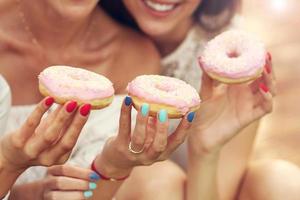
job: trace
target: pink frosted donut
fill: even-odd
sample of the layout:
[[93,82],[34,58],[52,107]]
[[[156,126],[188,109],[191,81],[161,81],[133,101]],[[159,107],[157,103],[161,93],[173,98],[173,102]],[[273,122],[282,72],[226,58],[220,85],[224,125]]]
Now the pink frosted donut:
[[148,103],[150,106],[150,115],[155,117],[158,111],[164,108],[168,113],[169,118],[180,118],[188,112],[197,110],[200,105],[200,98],[196,90],[191,86],[185,82],[181,80],[175,78],[157,75],[144,75],[136,77],[133,81],[131,81],[128,85],[127,89],[129,94],[132,98],[134,107],[138,110],[142,105],[144,103]]
[[58,104],[63,104],[70,100],[76,100],[79,105],[86,103],[90,103],[93,109],[99,109],[108,106],[112,102],[114,94],[114,90],[113,85],[110,80],[103,76],[93,72],[84,69],[71,67],[67,66],[53,66],[47,68],[40,73],[39,78],[39,89],[42,95],[47,96],[52,96]]
[[209,41],[202,55],[199,59],[199,63],[203,70],[212,78],[225,83],[240,83],[249,81],[258,78],[262,73],[264,67],[266,63],[266,51],[263,43],[251,36],[247,33],[243,31],[239,30],[231,30],[222,33],[214,38],[213,40]]

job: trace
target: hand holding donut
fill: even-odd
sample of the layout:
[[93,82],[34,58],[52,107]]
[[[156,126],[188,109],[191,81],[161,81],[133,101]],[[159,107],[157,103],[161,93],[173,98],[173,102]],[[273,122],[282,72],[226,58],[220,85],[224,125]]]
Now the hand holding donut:
[[21,128],[3,138],[0,143],[0,162],[5,170],[12,172],[21,172],[27,169],[28,167],[37,165],[42,166],[50,166],[56,164],[62,164],[68,159],[82,129],[88,118],[91,107],[91,105],[87,104],[82,105],[79,109],[75,101],[69,101],[64,106],[60,106],[46,117],[42,119],[43,116],[48,110],[55,100],[51,97],[47,97],[39,103],[31,114]]
[[273,74],[271,59],[271,55],[268,53],[266,57],[266,63],[263,74],[260,78],[249,84],[245,83],[241,84],[234,84],[226,85],[213,80],[209,76],[204,73],[202,84],[201,93],[201,97],[203,101],[197,115],[198,116],[194,123],[193,127],[190,129],[189,146],[193,153],[199,154],[213,152],[218,150],[241,130],[254,121],[271,112],[273,102],[272,97],[276,94],[275,82]]
[[149,104],[144,103],[138,112],[136,123],[134,130],[131,133],[131,119],[132,101],[131,97],[127,96],[124,101],[122,107],[119,125],[119,131],[118,135],[107,142],[101,154],[96,159],[94,163],[96,170],[108,177],[119,178],[127,176],[135,166],[146,165],[150,165],[158,161],[166,160],[169,156],[179,145],[183,143],[187,135],[188,130],[191,126],[191,122],[193,121],[195,112],[191,112],[187,114],[182,118],[181,122],[175,131],[168,137],[168,130],[169,124],[168,113],[164,110],[160,110],[157,115],[157,117],[151,117],[149,111],[150,111]]

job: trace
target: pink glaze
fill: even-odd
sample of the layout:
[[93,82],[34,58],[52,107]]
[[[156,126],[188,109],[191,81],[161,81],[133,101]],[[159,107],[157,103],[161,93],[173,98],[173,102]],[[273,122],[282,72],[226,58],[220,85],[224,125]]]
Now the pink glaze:
[[92,100],[106,98],[112,96],[114,92],[113,84],[105,77],[96,73],[84,69],[65,66],[53,66],[47,68],[40,73],[39,77],[39,81],[48,91],[52,93],[56,96],[63,98],[68,98],[72,97],[78,98],[84,100]]
[[155,75],[141,75],[143,76],[136,77],[133,81],[129,83],[127,89],[129,94],[153,103],[163,104],[176,107],[179,110],[184,114],[188,112],[192,106],[193,107],[200,105],[200,98],[197,92],[193,87],[181,80],[175,78],[163,76]]
[[[232,31],[227,31],[219,35],[209,42],[208,43],[200,59],[201,66],[205,71],[219,75],[224,77],[236,79],[250,77],[255,75],[265,66],[266,58],[266,51],[263,43],[249,35],[245,32],[238,30],[230,30]],[[229,56],[233,53],[232,57]]]

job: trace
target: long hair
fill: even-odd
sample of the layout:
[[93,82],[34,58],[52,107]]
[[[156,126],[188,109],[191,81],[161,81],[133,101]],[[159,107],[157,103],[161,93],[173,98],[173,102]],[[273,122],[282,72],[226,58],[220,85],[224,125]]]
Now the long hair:
[[[238,9],[240,5],[240,0],[203,0],[199,6],[196,10],[193,15],[194,21],[204,28],[207,31],[211,32],[218,31],[229,24],[232,18]],[[122,0],[101,0],[99,4],[109,15],[122,24],[129,26],[135,29],[139,30],[139,28],[135,21],[129,12],[126,8]]]

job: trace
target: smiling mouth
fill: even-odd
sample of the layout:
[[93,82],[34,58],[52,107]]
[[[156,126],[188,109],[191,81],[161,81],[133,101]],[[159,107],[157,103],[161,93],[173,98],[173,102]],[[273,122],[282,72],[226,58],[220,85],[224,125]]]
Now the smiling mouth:
[[173,10],[177,7],[178,3],[159,3],[155,1],[151,0],[143,0],[146,6],[152,10],[158,12],[168,12]]

